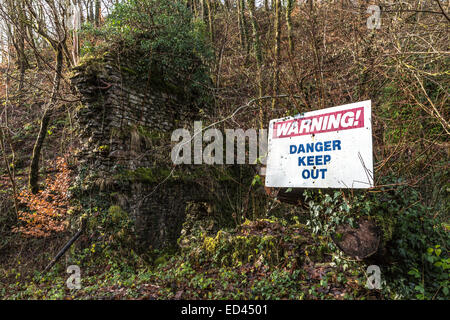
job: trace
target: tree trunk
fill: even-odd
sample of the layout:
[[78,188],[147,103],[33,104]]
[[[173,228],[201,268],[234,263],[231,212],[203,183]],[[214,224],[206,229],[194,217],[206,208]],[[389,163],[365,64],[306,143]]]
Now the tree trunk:
[[294,6],[294,0],[287,0],[286,15],[287,28],[288,36],[288,42],[290,56],[291,54],[292,56],[294,49],[293,37],[292,32],[292,21],[291,16]]
[[206,23],[204,24],[208,24],[207,13],[207,8],[206,1],[208,0],[200,0],[200,13],[202,20]]
[[316,34],[317,20],[317,15],[315,11],[314,3],[311,0],[309,9],[310,11],[310,21],[309,19],[310,27],[310,39],[311,45],[314,55],[314,60],[316,67],[315,66],[316,71],[315,74],[317,85],[320,91],[320,104],[322,108],[325,106],[325,95],[324,82],[322,68],[320,49],[317,38]]
[[[258,80],[258,98],[261,98],[263,96],[262,73],[262,58],[261,45],[258,32],[258,28],[255,13],[256,15],[255,8],[255,0],[247,0],[248,5],[249,9],[252,27],[252,32],[255,55],[257,63]],[[262,101],[259,101],[260,117],[259,121],[260,123],[260,127],[263,128],[264,124],[264,118],[263,105]]]
[[58,43],[56,51],[56,68],[53,83],[52,95],[50,101],[46,107],[43,115],[41,120],[41,124],[37,139],[34,146],[33,151],[30,168],[29,179],[29,187],[32,193],[36,194],[39,189],[38,180],[39,182],[39,164],[40,156],[43,145],[47,132],[48,126],[50,122],[54,107],[56,103],[62,76],[63,54],[63,48],[61,43]]
[[237,4],[238,10],[238,19],[240,34],[240,39],[242,48],[247,50],[247,54],[249,50],[249,44],[247,23],[245,17],[245,0],[238,0],[238,6]]
[[100,26],[101,14],[101,4],[100,0],[95,0],[95,26],[98,27]]
[[23,1],[17,1],[15,2],[9,2],[5,4],[5,6],[11,19],[14,20],[12,24],[6,24],[7,33],[9,33],[9,37],[14,48],[16,53],[16,60],[17,68],[19,71],[19,75],[18,90],[19,92],[23,89],[25,73],[28,66],[28,60],[25,51],[25,45],[26,27],[24,21],[25,20],[24,13],[24,5]]
[[[275,25],[274,30],[275,34],[274,39],[275,40],[274,47],[274,53],[273,74],[273,95],[274,97],[278,95],[279,83],[279,71],[280,49],[281,27],[281,0],[275,0]],[[275,109],[276,98],[272,98],[272,109]]]
[[206,2],[207,9],[208,13],[208,21],[210,37],[211,44],[214,48],[214,21],[213,10],[211,2],[211,0],[205,0]]
[[[18,210],[17,189],[15,177],[15,169],[14,165],[15,159],[15,155],[9,132],[6,135],[3,129],[2,124],[0,124],[0,149],[2,150],[4,163],[12,186],[13,192],[13,199],[16,218],[18,221]],[[8,114],[9,96],[10,66],[10,52],[8,48],[7,59],[6,79],[5,86],[5,104],[4,109],[5,129],[8,130],[9,126],[9,116]],[[12,166],[8,159],[5,140],[7,141],[10,147],[12,154]],[[7,42],[9,44],[9,38]]]
[[89,8],[88,11],[88,17],[89,15],[88,21],[92,23],[94,20],[94,6],[92,2],[94,0],[89,0],[88,3]]
[[83,9],[82,2],[83,1],[79,0],[77,2],[79,13],[80,11],[80,22],[82,25],[85,21],[83,13]]

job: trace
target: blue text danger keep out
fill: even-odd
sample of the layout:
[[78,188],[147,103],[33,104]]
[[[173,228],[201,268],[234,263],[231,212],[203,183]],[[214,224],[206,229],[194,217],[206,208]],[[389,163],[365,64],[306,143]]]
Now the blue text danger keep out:
[[[331,162],[332,158],[331,154],[318,154],[320,155],[298,156],[298,166],[303,167],[313,167],[311,168],[305,168],[302,172],[302,179],[325,179],[326,175],[327,169],[321,168],[321,169],[316,167],[321,166],[325,166]],[[295,145],[290,145],[290,154],[314,153],[315,152],[324,152],[341,150],[341,140],[335,140],[333,141],[320,142]]]

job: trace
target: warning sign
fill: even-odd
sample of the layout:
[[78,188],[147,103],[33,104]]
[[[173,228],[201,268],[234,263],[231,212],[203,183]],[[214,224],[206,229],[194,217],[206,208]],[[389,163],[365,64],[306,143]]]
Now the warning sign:
[[269,130],[268,153],[266,176],[266,187],[325,188],[369,188],[373,186],[372,128],[371,121],[371,100],[306,113],[293,117],[271,120]]

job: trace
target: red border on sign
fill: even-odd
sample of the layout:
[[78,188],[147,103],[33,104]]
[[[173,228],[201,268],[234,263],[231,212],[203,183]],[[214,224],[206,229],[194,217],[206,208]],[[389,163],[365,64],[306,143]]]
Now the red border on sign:
[[[274,123],[273,138],[275,139],[306,135],[316,134],[337,131],[361,128],[364,127],[364,107],[359,107],[357,108],[349,109],[328,113],[320,114],[320,115],[302,118],[285,121],[278,122]],[[344,114],[348,112],[353,112],[356,116],[358,111],[361,111],[358,119],[354,119],[354,122],[358,121],[356,125],[344,127],[342,125],[342,121],[340,119],[338,128],[334,128],[304,132],[300,133],[296,133],[288,134],[277,136],[277,131],[280,126],[286,123],[292,123],[297,122],[297,128],[301,128],[301,123],[304,121],[312,121],[312,119],[328,117],[327,120],[327,127],[330,116],[334,115],[336,120],[337,115],[341,114],[341,119]],[[292,125],[288,127],[291,128]]]

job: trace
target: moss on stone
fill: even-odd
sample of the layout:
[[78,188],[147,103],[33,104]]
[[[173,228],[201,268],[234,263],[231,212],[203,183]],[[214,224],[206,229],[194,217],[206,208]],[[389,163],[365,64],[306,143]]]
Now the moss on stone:
[[121,221],[121,220],[128,219],[128,213],[123,210],[120,206],[112,206],[108,209],[108,213],[110,216],[111,220],[115,223],[117,223]]
[[[239,227],[235,231],[227,232],[220,230],[214,235],[209,235],[204,232],[200,232],[191,238],[189,251],[188,255],[193,263],[200,261],[210,261],[210,263],[223,267],[237,267],[247,264],[274,266],[289,262],[293,263],[302,258],[302,246],[308,242],[305,237],[297,233],[296,229],[283,229],[277,221],[269,219],[262,219],[253,221],[247,220]],[[195,246],[195,238],[201,241],[201,246],[198,251],[191,248]],[[266,226],[262,233],[259,226]]]
[[161,168],[154,168],[142,167],[135,170],[128,170],[120,174],[117,178],[121,180],[130,180],[135,182],[152,183],[160,182],[163,179],[167,178],[171,173],[171,169]]

